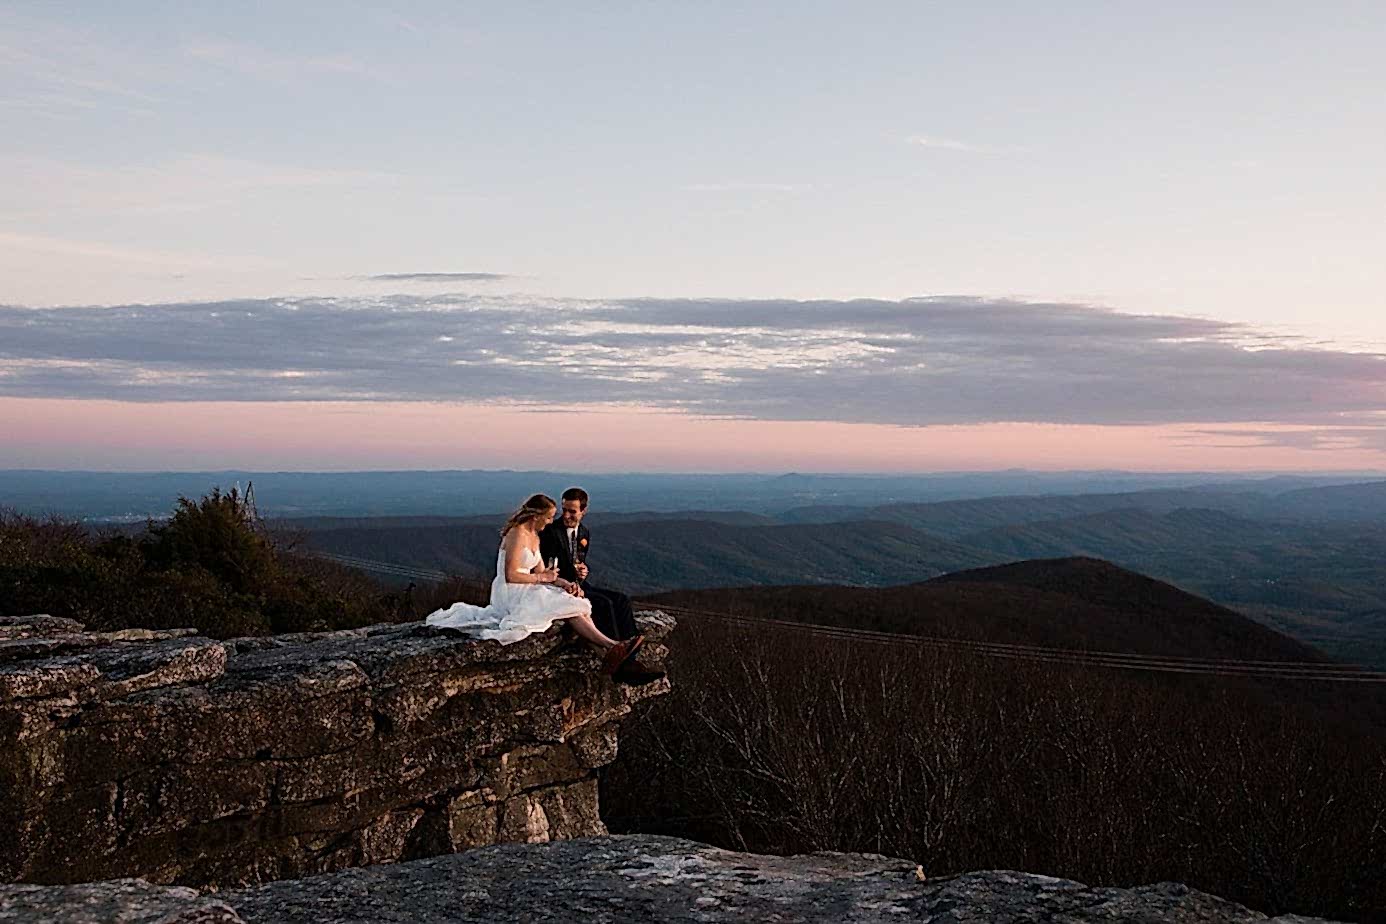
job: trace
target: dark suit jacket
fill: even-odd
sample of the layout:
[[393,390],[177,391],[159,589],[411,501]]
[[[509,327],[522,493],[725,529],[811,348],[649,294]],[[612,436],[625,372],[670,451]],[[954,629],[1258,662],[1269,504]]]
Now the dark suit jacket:
[[540,552],[545,562],[557,556],[559,563],[559,576],[564,579],[575,582],[579,580],[575,568],[575,561],[585,563],[586,559],[590,536],[585,524],[580,524],[577,530],[576,560],[569,552],[567,537],[567,529],[563,524],[561,519],[557,519],[542,531],[540,537]]

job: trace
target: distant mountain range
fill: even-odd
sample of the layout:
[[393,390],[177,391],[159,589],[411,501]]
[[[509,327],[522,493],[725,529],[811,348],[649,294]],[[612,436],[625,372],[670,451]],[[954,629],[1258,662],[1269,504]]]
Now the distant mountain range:
[[918,504],[905,503],[867,507],[836,505],[821,505],[787,510],[781,519],[796,522],[829,522],[868,519],[886,519],[906,523],[939,535],[959,538],[984,529],[1042,522],[1129,509],[1163,513],[1189,508],[1215,510],[1247,518],[1318,522],[1386,523],[1386,480],[1285,490],[1271,490],[1271,483],[1259,482],[1244,486],[1218,484],[1114,493],[1031,496],[1000,496]]
[[[1244,492],[1267,497],[1306,489],[1368,481],[1371,475],[1336,474],[1331,476],[1236,476],[1190,473],[1066,472],[1015,471],[918,475],[746,474],[598,474],[556,471],[418,471],[322,473],[226,471],[178,473],[130,473],[0,470],[0,506],[35,514],[51,513],[86,519],[137,519],[168,514],[180,494],[196,498],[212,488],[254,483],[260,509],[268,516],[465,516],[509,510],[534,491],[555,494],[576,483],[588,488],[603,511],[746,511],[782,519],[818,518],[811,511],[829,507],[828,519],[882,519],[862,511],[874,507],[1003,496],[1087,495],[1169,490]],[[806,516],[789,515],[790,508],[809,508]],[[1335,508],[1353,515],[1350,500]],[[1200,506],[1180,500],[1174,506]],[[1053,512],[1039,519],[1071,514]]]
[[1023,560],[1081,556],[1103,559],[1196,593],[1341,658],[1386,666],[1386,480],[1347,481],[1348,476],[1243,478],[1219,476],[1012,472],[924,476],[742,475],[579,475],[549,472],[456,472],[101,474],[61,472],[0,472],[0,507],[93,518],[116,516],[130,522],[168,510],[179,493],[196,496],[212,486],[254,482],[261,510],[313,548],[490,580],[502,512],[536,488],[554,493],[579,480],[594,493],[592,566],[598,581],[639,593],[747,585],[904,585],[957,571]]

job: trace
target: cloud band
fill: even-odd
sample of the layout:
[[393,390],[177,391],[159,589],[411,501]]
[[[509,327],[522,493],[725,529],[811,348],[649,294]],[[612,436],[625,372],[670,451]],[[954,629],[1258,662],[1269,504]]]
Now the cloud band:
[[154,401],[201,400],[266,401],[299,400],[514,402],[538,405],[635,404],[713,416],[922,425],[1013,421],[1088,424],[1151,424],[1249,421],[1377,428],[1386,409],[1386,356],[1309,347],[1228,322],[1175,316],[1129,315],[1093,306],[939,297],[898,301],[660,300],[589,301],[453,295],[362,298],[242,300],[210,303],[56,308],[0,307],[0,395]]

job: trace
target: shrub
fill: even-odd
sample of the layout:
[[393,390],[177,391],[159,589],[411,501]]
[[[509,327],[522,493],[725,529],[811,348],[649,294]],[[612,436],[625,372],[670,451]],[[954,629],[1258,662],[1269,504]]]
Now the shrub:
[[217,638],[299,631],[336,629],[416,618],[410,593],[387,591],[358,572],[296,553],[292,538],[273,535],[257,517],[252,499],[235,488],[228,492],[215,489],[197,501],[181,497],[167,523],[149,522],[143,534],[93,533],[80,523],[0,512],[0,614],[28,614],[40,612],[77,619],[92,629],[191,627]]

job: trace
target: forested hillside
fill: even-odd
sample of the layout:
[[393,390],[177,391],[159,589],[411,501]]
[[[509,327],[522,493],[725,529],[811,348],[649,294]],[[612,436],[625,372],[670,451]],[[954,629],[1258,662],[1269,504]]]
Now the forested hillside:
[[952,573],[922,583],[886,588],[821,587],[746,587],[667,592],[650,600],[713,611],[907,634],[1050,647],[1191,658],[1326,661],[1322,653],[1234,612],[1172,586],[1095,559],[1075,558],[1031,561]]
[[[703,587],[733,584],[834,583],[869,585],[895,584],[997,561],[995,556],[892,523],[852,523],[806,526],[741,526],[705,520],[667,519],[633,522],[617,520],[599,526],[595,519],[589,560],[594,581],[638,593],[682,587]],[[493,576],[499,538],[495,527],[463,524],[447,526],[355,527],[310,531],[305,540],[315,549],[447,571],[475,578]]]

